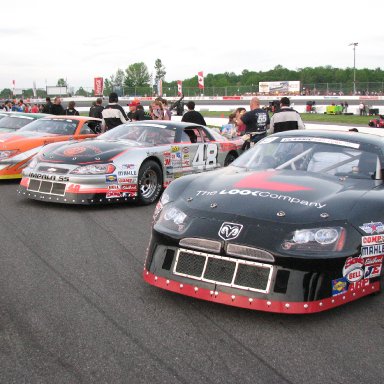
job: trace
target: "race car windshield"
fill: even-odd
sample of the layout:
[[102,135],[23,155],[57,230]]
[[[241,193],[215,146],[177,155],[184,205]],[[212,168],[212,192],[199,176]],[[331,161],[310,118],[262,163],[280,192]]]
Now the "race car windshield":
[[22,117],[10,116],[6,116],[2,118],[0,118],[0,128],[2,129],[13,130],[17,130],[34,121],[35,120],[31,117]]
[[77,120],[65,119],[39,119],[27,125],[19,130],[19,132],[41,132],[49,134],[62,135],[73,135],[79,122]]
[[117,127],[99,136],[96,140],[127,140],[153,145],[171,144],[174,143],[175,136],[176,130],[172,128],[168,128],[152,125],[139,125],[125,124]]
[[381,162],[379,157],[374,151],[360,148],[360,144],[352,143],[329,139],[315,138],[310,138],[307,140],[300,140],[297,138],[284,138],[271,141],[267,138],[265,142],[260,142],[260,144],[247,151],[232,163],[233,166],[253,170],[276,169],[287,169],[303,172],[322,173],[330,175],[366,179],[381,179]]

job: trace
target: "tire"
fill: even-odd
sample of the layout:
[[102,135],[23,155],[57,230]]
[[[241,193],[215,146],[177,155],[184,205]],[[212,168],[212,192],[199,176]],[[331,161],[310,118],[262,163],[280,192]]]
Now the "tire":
[[140,168],[139,172],[138,183],[138,200],[140,204],[144,205],[148,205],[153,203],[160,195],[162,190],[163,185],[163,180],[162,171],[159,165],[155,161],[149,160],[144,162]]
[[224,167],[227,166],[233,162],[238,156],[233,152],[229,152],[231,153],[228,153],[224,161]]

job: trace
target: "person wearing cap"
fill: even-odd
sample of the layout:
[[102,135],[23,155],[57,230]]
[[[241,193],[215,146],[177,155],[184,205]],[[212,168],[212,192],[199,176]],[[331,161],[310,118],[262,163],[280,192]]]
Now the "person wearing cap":
[[118,103],[118,96],[115,92],[111,92],[109,96],[109,104],[103,109],[102,114],[103,119],[102,126],[104,131],[107,131],[127,122],[128,118],[123,108]]
[[144,111],[141,109],[136,108],[140,105],[140,101],[138,100],[132,100],[128,105],[130,110],[127,116],[130,121],[136,121],[145,120]]
[[271,118],[270,127],[267,134],[282,132],[290,130],[299,129],[305,129],[305,126],[303,122],[299,113],[295,110],[290,107],[290,101],[288,97],[282,97],[280,101],[280,109],[275,112]]

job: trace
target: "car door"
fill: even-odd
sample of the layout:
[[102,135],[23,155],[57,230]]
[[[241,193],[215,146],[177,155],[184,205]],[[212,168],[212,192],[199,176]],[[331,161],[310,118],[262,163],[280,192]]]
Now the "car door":
[[217,165],[218,145],[212,142],[202,127],[192,126],[183,129],[180,140],[182,167],[184,173],[201,172],[206,170],[215,168]]

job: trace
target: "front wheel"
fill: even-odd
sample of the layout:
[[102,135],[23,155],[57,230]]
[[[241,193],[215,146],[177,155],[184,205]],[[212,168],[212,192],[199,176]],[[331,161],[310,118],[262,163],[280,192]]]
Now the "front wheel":
[[160,166],[154,161],[150,160],[143,163],[139,171],[138,186],[139,184],[138,198],[139,202],[144,205],[152,204],[160,195],[162,190],[162,172]]

